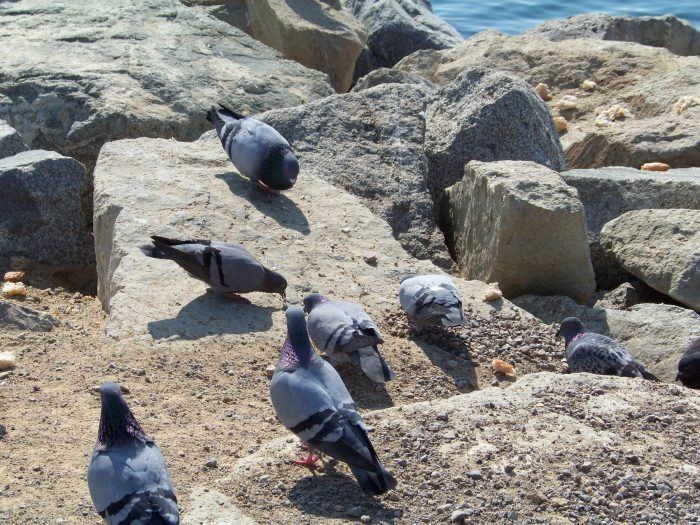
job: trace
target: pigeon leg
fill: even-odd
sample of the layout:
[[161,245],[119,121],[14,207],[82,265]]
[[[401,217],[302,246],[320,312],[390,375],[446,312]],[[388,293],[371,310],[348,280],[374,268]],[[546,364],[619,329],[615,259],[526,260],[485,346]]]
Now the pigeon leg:
[[307,457],[300,460],[292,460],[291,463],[293,464],[310,468],[312,471],[318,468],[316,462],[319,458],[315,456],[309,451]]
[[256,181],[256,186],[264,193],[275,197],[279,195],[278,191],[271,188],[263,183],[259,181]]
[[247,304],[251,304],[251,301],[244,297],[238,294],[231,292],[227,292],[225,295],[226,297],[235,301],[240,302]]

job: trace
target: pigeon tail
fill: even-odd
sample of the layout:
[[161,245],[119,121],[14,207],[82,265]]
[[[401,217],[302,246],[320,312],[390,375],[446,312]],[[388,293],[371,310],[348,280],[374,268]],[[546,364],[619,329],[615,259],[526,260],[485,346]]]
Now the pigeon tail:
[[641,368],[642,377],[645,379],[653,381],[660,382],[660,379],[650,372],[645,369]]
[[378,473],[374,473],[355,467],[349,467],[363,491],[370,496],[377,496],[385,493],[397,486],[397,482],[393,475],[385,469],[380,463]]
[[383,383],[396,378],[396,374],[390,368],[379,352],[377,345],[369,347],[362,347],[357,350],[359,357],[360,366],[364,373],[373,381],[379,383]]
[[153,245],[148,245],[144,244],[144,245],[139,246],[140,251],[145,255],[152,258],[161,259],[169,259],[169,257],[160,249]]
[[221,130],[227,122],[239,120],[246,117],[231,110],[222,104],[219,104],[220,107],[212,106],[210,110],[207,111],[206,117],[209,122],[214,125],[217,131],[217,134],[220,134]]

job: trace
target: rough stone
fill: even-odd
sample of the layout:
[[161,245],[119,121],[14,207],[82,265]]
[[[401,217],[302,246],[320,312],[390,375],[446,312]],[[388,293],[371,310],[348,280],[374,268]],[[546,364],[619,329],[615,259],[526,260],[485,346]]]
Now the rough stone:
[[352,91],[356,92],[374,87],[381,84],[391,83],[410,84],[415,84],[424,88],[429,92],[436,92],[437,86],[422,76],[417,74],[404,72],[396,69],[388,68],[380,68],[372,71],[358,80],[353,87]]
[[362,52],[367,33],[363,25],[339,2],[316,0],[255,0],[247,3],[251,34],[254,38],[279,51],[287,58],[298,62],[313,69],[327,73],[334,88],[339,92],[347,92],[351,86],[357,58]]
[[15,303],[6,301],[0,301],[0,327],[4,330],[8,329],[27,330],[39,332],[50,332],[58,322],[55,318],[49,315]]
[[300,104],[333,93],[326,75],[282,58],[280,54],[228,24],[174,0],[154,0],[146,3],[134,0],[72,2],[65,0],[21,0],[4,5],[0,13],[0,48],[0,116],[18,130],[31,147],[58,151],[82,161],[91,171],[101,146],[106,142],[125,137],[158,136],[192,140],[211,127],[204,116],[212,103],[222,102],[244,114]]
[[75,160],[53,152],[37,150],[25,152],[0,160],[0,255],[4,258],[21,258],[55,268],[72,268],[89,267],[95,263],[93,241],[89,231],[90,217],[90,182],[84,166]]
[[448,189],[443,207],[443,229],[462,273],[466,278],[498,283],[505,296],[512,297],[528,293],[563,294],[585,301],[595,292],[595,282],[586,235],[584,211],[575,189],[566,185],[556,172],[533,162],[502,161],[489,163],[473,161],[466,166],[463,180]]
[[510,160],[534,161],[557,171],[566,170],[566,165],[556,129],[546,105],[525,82],[511,75],[478,68],[464,72],[437,93],[426,112],[425,150],[431,164],[431,182],[438,189],[444,189],[461,179],[465,163],[471,160],[489,161]]
[[[554,116],[564,116],[568,122],[568,131],[559,136],[570,168],[586,168],[606,166],[628,166],[638,168],[646,162],[663,162],[674,168],[700,166],[700,98],[695,87],[700,81],[700,56],[677,56],[664,49],[624,42],[604,41],[588,38],[568,40],[563,44],[555,44],[547,38],[533,35],[505,36],[493,31],[485,31],[474,36],[454,49],[419,51],[403,59],[395,67],[404,71],[418,73],[439,84],[449,83],[463,71],[477,67],[512,72],[533,86],[545,82],[555,96],[547,103]],[[597,117],[613,106],[621,106],[629,117],[603,121]],[[561,101],[565,96],[575,96],[575,109],[560,110]],[[687,109],[679,114],[675,105],[684,96],[688,102]],[[592,79],[598,86],[592,91],[585,90],[582,83]]]
[[451,26],[439,17],[432,13],[430,2],[425,0],[343,0],[359,20],[364,23],[368,31],[366,48],[357,62],[355,78],[359,78],[371,71],[380,67],[391,67],[404,57],[420,49],[443,49],[453,47],[463,41],[462,36]]
[[663,381],[673,381],[677,372],[677,363],[689,341],[700,334],[700,316],[691,310],[672,305],[648,303],[638,304],[625,310],[592,308],[577,303],[570,298],[561,296],[552,296],[548,297],[528,295],[512,299],[515,304],[531,313],[545,323],[558,325],[565,317],[575,316],[582,320],[590,331],[609,336],[618,341]]
[[612,255],[625,270],[634,275],[651,287],[700,312],[700,210],[671,209],[667,210],[644,210],[630,211],[607,223],[601,231],[601,248]]
[[[206,138],[190,143],[144,138],[112,142],[103,146],[95,171],[95,240],[99,281],[98,296],[108,313],[107,334],[122,339],[168,340],[168,344],[211,336],[240,342],[254,336],[255,344],[277,344],[284,338],[285,324],[280,296],[258,293],[248,294],[251,306],[223,300],[205,292],[204,284],[193,279],[172,262],[145,258],[138,248],[152,233],[174,237],[228,240],[242,243],[267,266],[282,273],[288,280],[287,301],[298,305],[307,293],[316,290],[361,303],[370,314],[395,307],[399,278],[409,272],[434,273],[441,271],[428,261],[420,261],[409,255],[394,238],[388,224],[374,214],[355,197],[325,181],[306,168],[312,164],[304,161],[295,188],[275,198],[269,198],[235,172],[216,138]],[[464,302],[477,315],[488,318],[494,311],[529,316],[506,301],[489,304],[480,300],[487,288],[486,283],[456,279]],[[366,265],[362,255],[370,248],[377,254],[377,266]]]
[[192,509],[182,517],[182,525],[256,525],[256,521],[246,515],[234,505],[226,495],[219,491],[209,487],[199,486],[195,486],[189,496],[190,503],[189,508]]
[[648,46],[665,48],[678,55],[700,55],[700,33],[688,22],[671,15],[634,17],[618,16],[600,13],[588,13],[557,20],[548,21],[524,33],[542,36],[554,41],[584,38],[632,42]]
[[396,237],[408,252],[421,259],[431,258],[445,268],[452,264],[444,244],[444,236],[435,223],[437,214],[429,190],[430,170],[423,148],[425,121],[426,93],[420,86],[405,84],[383,84],[374,88],[328,98],[295,108],[268,112],[260,117],[289,138],[299,156],[303,170],[359,196],[367,206],[390,224]]
[[18,132],[3,120],[0,120],[0,159],[11,156],[29,149]]

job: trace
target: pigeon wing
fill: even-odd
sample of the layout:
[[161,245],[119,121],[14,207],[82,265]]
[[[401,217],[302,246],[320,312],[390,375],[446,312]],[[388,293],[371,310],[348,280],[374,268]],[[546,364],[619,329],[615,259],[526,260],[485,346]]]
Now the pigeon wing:
[[212,260],[210,278],[210,282],[218,286],[237,293],[243,293],[258,290],[264,280],[265,272],[262,264],[241,246],[217,244],[212,246]]

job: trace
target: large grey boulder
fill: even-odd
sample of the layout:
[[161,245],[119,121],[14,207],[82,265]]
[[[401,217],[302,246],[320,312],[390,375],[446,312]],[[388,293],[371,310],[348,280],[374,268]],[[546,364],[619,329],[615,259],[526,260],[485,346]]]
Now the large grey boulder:
[[627,271],[634,275],[651,287],[700,312],[700,210],[673,209],[667,210],[648,209],[628,212],[609,222],[602,229],[600,242],[603,250],[612,254],[617,262]]
[[0,49],[0,115],[19,131],[31,147],[58,151],[82,161],[90,171],[104,142],[124,137],[157,136],[192,140],[211,127],[204,117],[211,104],[220,101],[243,113],[254,113],[274,108],[300,104],[332,93],[327,76],[284,59],[280,54],[228,24],[174,0],[155,0],[148,2],[132,0],[70,2],[66,0],[22,0],[4,4],[0,12]]
[[689,341],[700,335],[700,316],[692,310],[673,305],[650,303],[637,304],[625,310],[584,306],[567,297],[548,297],[529,295],[513,299],[514,303],[548,324],[559,324],[564,318],[573,316],[580,318],[590,331],[611,337],[623,344],[634,356],[642,361],[660,379],[668,382],[673,381],[677,372],[677,363]]
[[56,269],[70,269],[87,268],[95,263],[93,240],[89,230],[91,197],[90,192],[90,181],[84,166],[75,160],[53,152],[37,150],[25,152],[0,160],[0,252],[0,258],[20,258]]
[[357,63],[355,78],[359,78],[371,71],[380,67],[391,67],[404,57],[418,50],[425,49],[444,49],[454,47],[463,41],[463,37],[450,25],[432,12],[432,6],[428,0],[343,0],[359,20],[364,23],[368,31],[366,48]]
[[563,40],[583,38],[592,38],[606,40],[633,42],[648,46],[663,47],[678,55],[700,55],[700,33],[689,22],[670,15],[633,17],[612,15],[601,13],[586,13],[558,20],[547,21],[524,33],[545,37],[557,42]]
[[[229,341],[270,345],[275,356],[286,331],[282,301],[276,294],[248,293],[252,306],[223,300],[205,292],[205,284],[190,277],[174,263],[145,257],[138,248],[153,234],[187,238],[228,240],[241,243],[267,266],[278,271],[288,279],[287,300],[296,305],[311,291],[324,291],[334,296],[362,303],[370,314],[383,315],[385,309],[396,308],[399,278],[408,272],[433,273],[441,271],[428,261],[421,261],[408,254],[394,238],[391,228],[352,195],[316,176],[319,168],[309,169],[312,163],[302,162],[300,176],[293,189],[272,200],[235,172],[217,139],[205,138],[188,144],[166,139],[129,139],[105,144],[95,169],[95,209],[94,226],[98,279],[98,296],[108,314],[107,333],[122,339],[187,341],[210,336]],[[466,307],[485,318],[495,311],[516,313],[508,301],[482,302],[486,283],[457,279]]]
[[[700,81],[700,56],[677,56],[665,49],[625,42],[605,41],[590,38],[572,39],[560,44],[536,35],[504,36],[492,30],[477,34],[454,49],[415,52],[394,67],[405,71],[422,74],[433,82],[444,84],[451,82],[463,71],[478,67],[512,72],[534,86],[542,82],[548,84],[554,96],[548,103],[553,115],[564,117],[568,122],[568,131],[562,133],[560,137],[569,167],[586,168],[608,166],[628,166],[638,168],[646,162],[665,162],[674,168],[700,166],[700,96],[696,87]],[[583,88],[585,80],[593,80],[597,85],[591,91]],[[572,104],[561,101],[566,95],[576,97],[570,110]]]
[[29,149],[18,132],[3,120],[0,120],[0,159],[14,155],[23,151],[27,151]]
[[[635,523],[653,515],[661,523],[692,523],[697,515],[695,483],[700,472],[695,458],[700,431],[696,414],[700,408],[700,397],[690,389],[635,379],[577,374],[536,373],[520,378],[507,389],[491,388],[452,397],[379,410],[362,415],[372,430],[370,436],[386,468],[400,475],[401,487],[376,503],[362,498],[345,464],[338,464],[332,471],[316,476],[288,467],[288,457],[298,455],[300,443],[289,434],[267,443],[250,456],[238,460],[217,485],[223,487],[253,486],[246,494],[244,510],[261,522],[327,524],[329,515],[339,522],[351,524],[348,508],[369,514],[374,522],[417,523],[531,523],[563,524],[584,513],[590,523]],[[291,493],[276,488],[276,482],[262,483],[260,479],[281,480],[295,488]],[[320,516],[308,510],[332,502]],[[388,503],[398,497],[400,504]]]
[[426,92],[421,86],[406,84],[383,84],[376,87],[349,94],[331,97],[295,108],[273,111],[263,114],[261,118],[272,125],[290,140],[299,156],[303,170],[359,196],[368,207],[390,224],[396,237],[408,252],[421,259],[431,258],[443,266],[452,265],[444,243],[444,238],[436,223],[436,212],[429,192],[430,172],[428,161],[423,150],[426,104]]
[[582,301],[588,300],[595,290],[595,282],[586,235],[584,211],[575,189],[566,185],[556,172],[533,162],[502,161],[489,163],[473,161],[466,166],[463,180],[447,189],[442,211],[446,236],[462,273],[466,278],[498,283],[507,298],[529,293],[548,295],[567,295]]
[[465,71],[439,91],[427,109],[426,116],[425,150],[431,164],[431,182],[436,189],[441,190],[461,179],[465,164],[471,160],[489,161],[510,160],[534,161],[557,171],[566,170],[566,165],[556,129],[546,105],[529,85],[512,75],[479,68]]
[[598,286],[605,289],[614,287],[627,278],[629,274],[620,268],[613,258],[599,246],[600,232],[604,224],[628,211],[643,209],[666,209],[677,208],[700,209],[700,168],[677,169],[664,172],[641,171],[633,168],[617,167],[572,170],[561,173],[562,178],[570,185],[577,189],[585,210],[590,248]]

